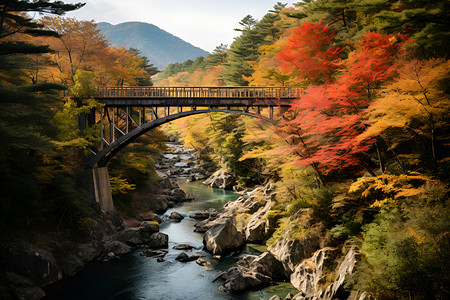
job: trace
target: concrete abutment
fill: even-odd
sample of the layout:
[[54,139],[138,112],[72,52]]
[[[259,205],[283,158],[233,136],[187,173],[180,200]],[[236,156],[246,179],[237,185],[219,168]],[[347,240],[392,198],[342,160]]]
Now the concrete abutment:
[[109,180],[108,170],[106,166],[102,167],[94,166],[92,170],[94,189],[95,201],[99,204],[100,208],[103,212],[107,212],[114,211],[114,208],[111,188]]

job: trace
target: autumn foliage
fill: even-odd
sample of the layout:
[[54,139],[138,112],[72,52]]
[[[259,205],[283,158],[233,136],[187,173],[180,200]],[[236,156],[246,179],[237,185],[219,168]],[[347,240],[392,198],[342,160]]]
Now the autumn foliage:
[[[291,148],[299,155],[298,163],[304,165],[317,165],[321,172],[327,173],[333,170],[359,165],[367,167],[361,154],[370,150],[376,141],[376,137],[367,135],[365,139],[356,138],[368,128],[365,119],[365,112],[374,98],[381,83],[391,78],[396,68],[395,60],[405,42],[398,36],[369,32],[359,41],[355,45],[355,50],[350,53],[347,59],[340,62],[341,74],[337,76],[333,82],[328,78],[328,83],[308,86],[303,96],[292,104],[292,108],[294,117],[286,121],[284,127],[285,132],[290,135],[292,139],[301,139],[301,143],[294,143]],[[323,54],[329,51],[319,51],[319,57],[328,57],[332,62],[321,64],[323,71],[316,74],[328,74],[336,64],[334,57],[338,52],[334,47],[332,54]],[[294,70],[292,66],[290,70],[299,74],[300,79],[315,68],[308,65],[309,60],[305,60],[303,64],[298,64],[298,68]],[[312,25],[308,24],[295,31],[295,35],[306,36],[310,34]],[[329,30],[317,23],[323,33],[328,36]],[[307,46],[305,50],[297,50],[296,53],[309,53],[311,47]],[[312,60],[312,65],[316,66],[317,60]]]
[[39,22],[47,29],[58,33],[58,37],[41,37],[38,42],[44,45],[48,45],[54,52],[46,55],[47,60],[53,63],[38,70],[35,77],[42,81],[44,80],[56,82],[68,85],[73,85],[76,73],[80,69],[92,72],[95,74],[94,80],[98,86],[111,86],[136,85],[139,78],[150,77],[141,66],[143,58],[138,57],[125,48],[116,48],[110,45],[97,27],[96,23],[92,21],[81,21],[74,18],[44,16]]
[[289,73],[298,78],[298,82],[305,80],[315,83],[330,81],[338,68],[340,63],[339,54],[343,49],[336,46],[332,46],[332,40],[335,35],[329,28],[319,23],[305,22],[295,30],[290,36],[284,49],[277,54],[278,58],[278,63],[282,72]]

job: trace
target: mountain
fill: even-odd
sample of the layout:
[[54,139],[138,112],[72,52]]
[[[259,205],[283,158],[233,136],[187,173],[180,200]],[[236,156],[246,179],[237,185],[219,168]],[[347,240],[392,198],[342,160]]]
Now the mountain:
[[115,25],[105,22],[99,22],[98,27],[110,43],[117,47],[135,48],[140,50],[143,56],[146,56],[150,62],[160,69],[164,68],[170,63],[183,62],[189,59],[193,60],[199,56],[207,56],[209,53],[188,43],[181,39],[151,24],[142,22],[126,22]]

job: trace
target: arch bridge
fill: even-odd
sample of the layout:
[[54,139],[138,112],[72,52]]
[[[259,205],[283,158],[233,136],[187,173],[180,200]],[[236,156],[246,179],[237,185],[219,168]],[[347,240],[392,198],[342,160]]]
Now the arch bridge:
[[290,107],[291,101],[299,97],[303,92],[303,88],[299,87],[104,87],[98,89],[98,93],[95,99],[104,105],[102,109],[95,117],[95,121],[101,125],[101,139],[99,151],[90,162],[93,174],[95,197],[102,210],[107,211],[114,210],[106,165],[115,154],[127,145],[151,129],[176,119],[196,114],[213,112],[236,113],[250,116],[274,123],[274,110]]

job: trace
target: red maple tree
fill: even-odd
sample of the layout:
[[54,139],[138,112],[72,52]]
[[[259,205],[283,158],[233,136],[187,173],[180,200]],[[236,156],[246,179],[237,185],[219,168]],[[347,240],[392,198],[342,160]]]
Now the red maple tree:
[[343,50],[342,47],[332,46],[332,40],[335,35],[329,28],[320,23],[305,22],[292,32],[284,49],[276,55],[279,57],[277,61],[282,72],[291,73],[297,77],[299,82],[307,79],[312,83],[320,83],[329,81],[340,65],[339,53]]
[[[361,159],[361,153],[369,151],[376,142],[376,137],[369,137],[362,139],[356,139],[365,129],[364,113],[374,98],[377,90],[383,82],[391,78],[394,74],[396,67],[394,63],[396,57],[405,41],[402,36],[368,32],[362,39],[355,44],[355,50],[351,52],[346,60],[342,62],[343,72],[335,81],[319,85],[310,85],[303,96],[292,103],[292,108],[294,117],[284,123],[283,127],[290,135],[291,141],[297,140],[291,148],[299,157],[298,163],[304,165],[310,165],[316,168],[318,172],[327,173],[334,170],[358,165],[368,167]],[[308,66],[305,73],[302,68],[296,71],[300,74],[307,74],[312,69]],[[296,53],[302,53],[307,51],[297,50]],[[304,60],[301,65],[305,65],[309,62]],[[336,63],[333,58],[330,65]],[[317,63],[313,59],[312,66]]]

